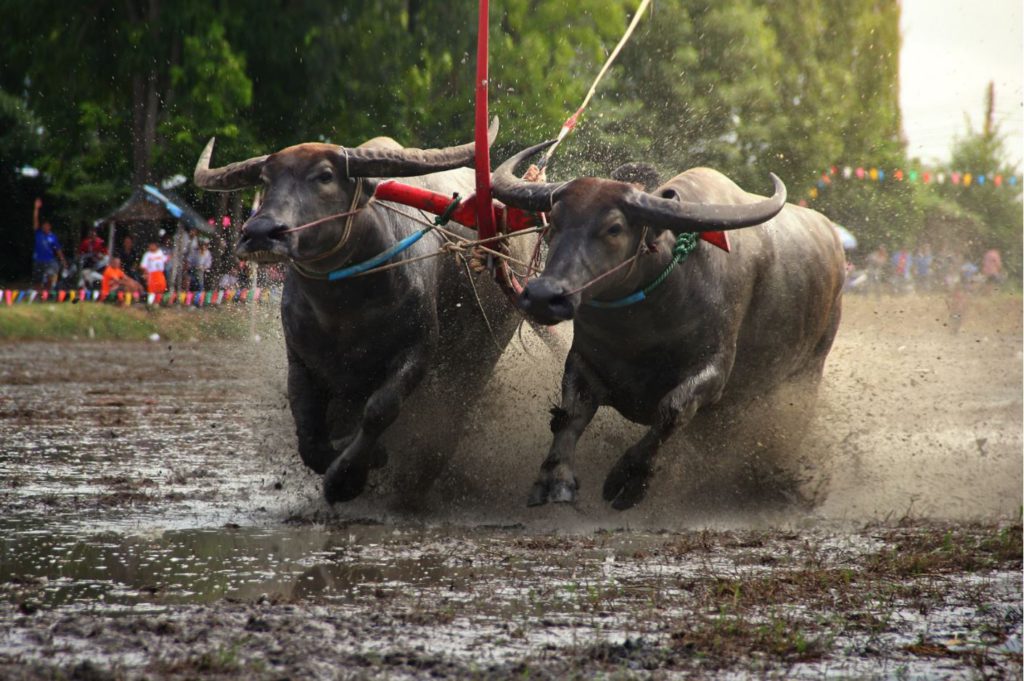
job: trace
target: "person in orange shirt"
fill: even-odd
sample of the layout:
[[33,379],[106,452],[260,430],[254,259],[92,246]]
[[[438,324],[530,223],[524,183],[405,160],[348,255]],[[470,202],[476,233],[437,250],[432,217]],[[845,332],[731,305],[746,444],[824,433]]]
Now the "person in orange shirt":
[[101,297],[106,300],[111,293],[116,293],[120,290],[137,295],[142,294],[142,288],[140,284],[126,275],[121,268],[121,260],[117,257],[113,257],[104,271],[101,286]]
[[167,255],[162,251],[157,242],[150,242],[148,250],[141,260],[140,267],[146,274],[147,283],[146,288],[148,293],[159,295],[167,291],[167,284],[164,272],[168,259]]

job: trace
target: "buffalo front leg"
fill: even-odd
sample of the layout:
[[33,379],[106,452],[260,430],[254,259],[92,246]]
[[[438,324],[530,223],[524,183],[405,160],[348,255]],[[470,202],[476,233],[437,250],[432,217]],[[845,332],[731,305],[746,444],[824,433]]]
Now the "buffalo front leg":
[[409,349],[392,363],[392,370],[382,385],[370,395],[354,435],[327,470],[324,481],[325,498],[331,503],[348,501],[358,496],[364,489],[367,481],[369,469],[373,467],[378,457],[377,441],[383,433],[395,420],[399,414],[402,403],[421,381],[426,369],[429,351],[426,347]]
[[573,459],[578,440],[594,416],[599,405],[599,399],[594,387],[597,382],[585,366],[584,362],[574,351],[567,358],[562,383],[561,405],[552,410],[551,429],[554,436],[547,458],[542,464],[539,476],[531,488],[528,500],[528,506],[542,505],[548,502],[557,503],[571,503],[575,500],[578,489],[578,482],[574,473]]
[[651,427],[638,442],[628,449],[613,467],[606,478],[603,488],[603,497],[617,510],[625,510],[637,504],[646,494],[653,468],[654,459],[660,447],[677,428],[686,425],[701,407],[714,403],[720,398],[732,361],[732,357],[719,356],[716,360],[704,366],[666,394],[660,401]]
[[304,464],[318,474],[323,474],[337,455],[329,440],[329,431],[326,421],[326,414],[329,402],[329,394],[325,387],[293,353],[289,352],[287,386],[289,404],[295,423],[299,454]]

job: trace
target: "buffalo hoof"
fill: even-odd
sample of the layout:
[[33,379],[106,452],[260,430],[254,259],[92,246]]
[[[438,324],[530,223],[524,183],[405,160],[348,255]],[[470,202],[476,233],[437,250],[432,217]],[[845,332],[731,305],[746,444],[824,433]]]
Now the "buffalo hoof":
[[349,501],[359,496],[364,490],[368,481],[369,466],[361,465],[350,465],[339,457],[328,470],[324,479],[324,495],[327,502],[331,504]]
[[570,482],[563,480],[538,480],[532,487],[526,504],[531,507],[543,505],[547,503],[575,503],[579,483],[574,479]]
[[603,497],[616,510],[625,510],[634,506],[642,500],[646,494],[651,470],[647,462],[637,461],[626,454],[613,468],[606,478],[603,488]]
[[300,456],[304,464],[316,473],[322,475],[327,471],[331,463],[337,458],[338,452],[325,444],[323,445],[316,445],[312,444],[300,445],[299,450]]

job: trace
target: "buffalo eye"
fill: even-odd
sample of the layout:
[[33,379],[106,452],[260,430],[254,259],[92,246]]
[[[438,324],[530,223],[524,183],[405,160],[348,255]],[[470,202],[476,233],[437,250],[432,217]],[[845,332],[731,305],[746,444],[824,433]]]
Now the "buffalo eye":
[[317,181],[322,184],[328,184],[333,181],[334,177],[332,171],[325,169],[317,175],[316,178]]
[[605,232],[606,236],[615,237],[620,235],[623,233],[624,229],[622,225],[618,223],[615,223],[608,228]]

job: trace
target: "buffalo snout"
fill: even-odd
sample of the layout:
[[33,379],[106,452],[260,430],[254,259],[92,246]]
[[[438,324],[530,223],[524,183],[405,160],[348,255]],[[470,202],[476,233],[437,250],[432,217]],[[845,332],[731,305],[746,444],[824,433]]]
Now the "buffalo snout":
[[550,280],[543,277],[530,282],[521,293],[518,300],[518,305],[523,312],[532,318],[544,324],[553,325],[573,318],[580,294],[571,292],[563,283]]
[[275,260],[288,254],[288,226],[281,221],[269,216],[256,216],[245,223],[241,232],[239,242],[236,248],[236,255],[241,258],[258,260],[262,259]]

